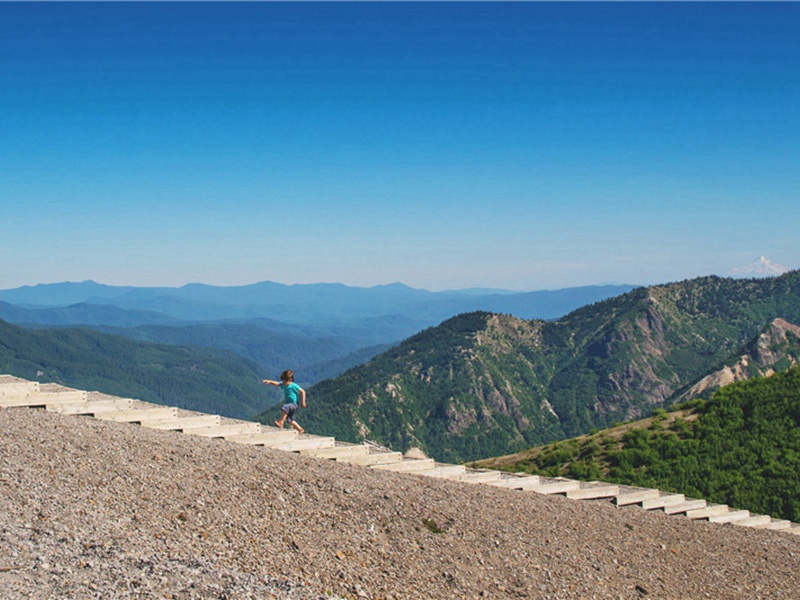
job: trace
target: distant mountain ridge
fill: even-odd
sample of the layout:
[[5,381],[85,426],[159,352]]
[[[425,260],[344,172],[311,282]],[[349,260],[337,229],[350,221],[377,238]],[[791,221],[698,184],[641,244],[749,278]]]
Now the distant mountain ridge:
[[421,326],[413,332],[459,313],[480,310],[512,313],[522,318],[556,318],[586,304],[627,292],[636,287],[631,285],[607,285],[578,287],[551,291],[517,292],[475,289],[435,292],[413,288],[399,283],[363,288],[331,283],[286,285],[267,281],[249,285],[225,287],[200,284],[189,284],[178,288],[116,287],[87,281],[78,283],[43,284],[0,291],[0,300],[22,308],[62,308],[77,304],[104,306],[109,305],[128,310],[153,312],[183,321],[203,321],[229,319],[269,318],[283,322],[324,324],[390,316],[404,316]]
[[526,447],[573,436],[631,418],[644,416],[680,395],[705,376],[723,366],[730,356],[742,356],[751,342],[776,318],[800,324],[800,270],[776,278],[743,280],[707,277],[671,284],[642,288],[577,310],[554,322],[532,321],[484,312],[461,315],[420,333],[387,352],[333,380],[321,382],[311,389],[312,404],[307,418],[318,431],[349,440],[372,439],[398,449],[419,446],[440,460],[455,462],[508,453]]
[[85,302],[92,298],[100,298],[116,296],[136,288],[128,286],[123,287],[100,284],[90,280],[79,282],[68,282],[48,284],[39,284],[31,286],[24,286],[12,289],[0,290],[0,300],[16,305],[30,308],[53,307],[62,307]]
[[83,302],[60,307],[46,308],[29,308],[22,306],[16,306],[8,302],[0,301],[0,319],[10,322],[31,325],[45,326],[50,325],[84,325],[84,326],[113,324],[119,327],[135,327],[145,325],[177,325],[185,323],[179,320],[154,311],[141,311],[129,310],[110,305],[100,305]]
[[31,328],[62,327],[86,327],[136,339],[162,343],[223,348],[258,363],[272,378],[290,365],[307,384],[336,375],[417,332],[461,312],[485,308],[511,314],[553,319],[589,302],[626,292],[634,286],[598,286],[526,293],[475,289],[459,291],[435,292],[414,289],[400,283],[361,289],[340,284],[306,284],[289,286],[268,281],[246,286],[226,287],[192,284],[178,288],[114,287],[87,281],[78,283],[47,284],[0,291],[0,319]]

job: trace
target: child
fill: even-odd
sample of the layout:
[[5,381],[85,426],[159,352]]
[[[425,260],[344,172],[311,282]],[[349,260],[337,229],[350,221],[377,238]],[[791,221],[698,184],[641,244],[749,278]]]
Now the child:
[[280,376],[281,382],[266,379],[262,381],[265,384],[273,385],[279,387],[283,390],[285,404],[282,407],[282,414],[279,421],[275,421],[275,425],[282,429],[286,419],[300,433],[304,433],[304,429],[294,420],[294,414],[298,409],[298,395],[300,398],[300,407],[306,408],[306,392],[294,382],[294,373],[290,370],[286,370]]

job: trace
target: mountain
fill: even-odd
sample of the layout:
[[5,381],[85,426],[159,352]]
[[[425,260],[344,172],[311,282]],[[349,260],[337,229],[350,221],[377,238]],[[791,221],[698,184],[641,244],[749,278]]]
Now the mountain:
[[119,327],[135,327],[145,325],[177,325],[183,323],[176,319],[154,311],[136,311],[123,309],[110,305],[95,305],[83,302],[66,306],[43,309],[28,308],[0,301],[0,319],[10,322],[30,326],[47,326],[82,325],[86,326],[105,325],[113,325]]
[[797,432],[800,409],[800,367],[795,366],[778,374],[729,385],[716,392],[708,402],[697,400],[674,412],[662,411],[653,418],[627,424],[578,438],[527,450],[518,454],[479,461],[474,466],[545,475],[595,479],[621,484],[662,489],[785,519],[800,520],[800,482],[797,477],[800,466],[800,437]]
[[772,277],[781,275],[789,271],[789,269],[762,256],[752,263],[743,267],[733,269],[732,274],[735,277]]
[[18,288],[0,291],[0,300],[17,305],[33,307],[54,306],[65,306],[85,302],[91,298],[105,298],[117,296],[136,288],[110,286],[87,280],[82,282],[67,282],[52,284],[40,284],[33,286],[23,286]]
[[92,390],[236,418],[248,418],[274,402],[260,382],[262,377],[258,366],[229,352],[207,348],[187,348],[134,341],[126,338],[81,329],[29,330],[0,321],[0,372],[32,380],[60,383],[80,389]]
[[746,347],[746,353],[733,360],[728,361],[726,365],[704,377],[676,399],[680,400],[689,400],[696,397],[705,396],[728,384],[756,377],[769,376],[776,372],[797,364],[800,359],[800,326],[794,325],[782,319],[775,319],[761,334]]
[[748,345],[776,318],[800,324],[800,270],[777,278],[741,280],[710,277],[644,288],[579,309],[554,322],[532,321],[483,312],[460,315],[417,334],[386,353],[334,379],[319,383],[309,390],[310,407],[304,419],[315,432],[351,440],[370,439],[402,450],[416,445],[441,461],[456,462],[507,453],[650,414],[654,408],[666,405],[705,376],[723,367],[730,357],[745,355]]
[[561,290],[520,293],[476,289],[441,292],[417,290],[401,284],[359,288],[335,284],[284,285],[268,281],[234,288],[192,284],[178,288],[116,287],[89,282],[52,284],[0,291],[0,319],[33,328],[56,327],[86,327],[139,340],[179,345],[226,349],[255,362],[274,377],[289,365],[307,385],[339,374],[425,328],[461,312],[482,308],[526,317],[555,318],[581,305],[628,291],[633,286],[591,286]]
[[[512,313],[524,318],[557,318],[583,305],[633,290],[631,285],[588,286],[561,290],[518,293],[489,290],[473,290],[432,292],[395,284],[363,288],[334,284],[285,285],[272,282],[263,282],[245,286],[225,287],[191,284],[178,288],[113,287],[87,281],[78,283],[49,284],[0,291],[0,300],[24,308],[61,308],[81,303],[88,312],[88,306],[111,306],[142,314],[154,313],[180,321],[209,321],[264,318],[294,324],[330,325],[334,324],[355,326],[367,320],[395,319],[406,324],[405,329],[389,328],[377,343],[394,342],[459,313],[477,310]],[[64,314],[45,312],[38,316],[26,315],[25,322],[63,324]],[[104,326],[127,326],[105,313]],[[86,314],[92,324],[100,324],[99,317]],[[21,318],[7,312],[9,318]]]

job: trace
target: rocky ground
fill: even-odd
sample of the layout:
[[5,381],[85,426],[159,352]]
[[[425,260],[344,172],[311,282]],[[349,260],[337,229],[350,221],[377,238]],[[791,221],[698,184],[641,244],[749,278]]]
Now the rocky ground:
[[387,598],[405,599],[520,598],[796,598],[800,589],[800,538],[786,534],[698,522],[632,508],[618,509],[605,501],[588,502],[372,470],[270,450],[28,409],[0,409],[0,596],[4,598],[208,598],[247,599]]

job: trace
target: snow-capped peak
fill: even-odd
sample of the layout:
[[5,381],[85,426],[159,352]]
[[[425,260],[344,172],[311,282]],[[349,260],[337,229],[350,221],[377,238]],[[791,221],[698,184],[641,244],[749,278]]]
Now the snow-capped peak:
[[761,256],[752,263],[745,266],[736,268],[732,270],[733,277],[741,277],[745,278],[754,277],[771,277],[780,275],[790,270],[779,264],[774,262],[763,256]]

